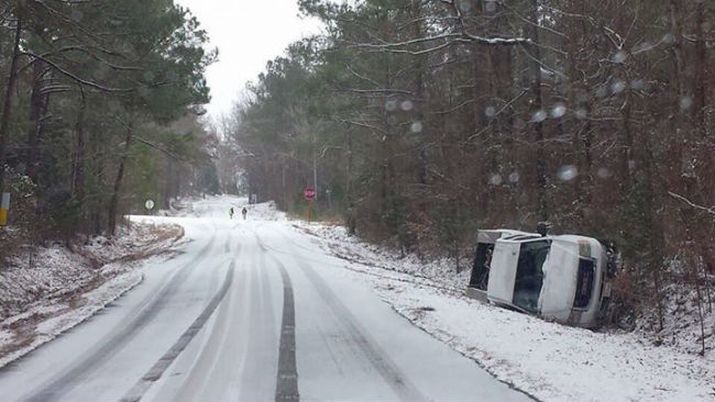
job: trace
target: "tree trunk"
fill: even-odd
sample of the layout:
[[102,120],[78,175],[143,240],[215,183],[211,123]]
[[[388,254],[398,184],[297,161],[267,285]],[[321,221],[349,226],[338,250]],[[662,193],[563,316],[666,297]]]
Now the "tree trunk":
[[116,221],[118,210],[118,205],[122,181],[124,176],[125,168],[128,158],[134,131],[133,122],[129,122],[126,133],[124,151],[120,158],[120,162],[116,177],[114,182],[113,191],[108,211],[108,227],[111,235],[116,234]]
[[353,155],[352,142],[353,144],[352,134],[349,128],[346,130],[347,144],[347,181],[346,185],[347,213],[347,219],[346,219],[348,234],[352,236],[356,234],[356,221],[354,200],[353,187]]
[[[424,116],[425,88],[423,75],[426,69],[426,61],[425,56],[420,55],[415,58],[416,62],[414,91],[415,99],[415,122],[421,125],[422,129],[418,132],[412,133],[419,136],[418,172],[417,177],[421,193],[426,192],[426,188],[428,175],[428,160],[426,131],[424,125]],[[420,38],[424,36],[421,20],[423,19],[421,0],[413,0],[411,4],[412,7],[411,12],[413,21],[413,37]],[[425,197],[420,195],[419,209],[422,213],[426,210]]]
[[631,125],[631,120],[632,98],[630,89],[626,89],[624,102],[620,109],[622,122],[620,143],[619,162],[619,168],[621,191],[622,197],[630,191],[632,186],[631,174],[632,166],[632,155],[633,135]]
[[312,170],[313,184],[315,192],[315,196],[313,200],[318,201],[319,197],[318,178],[317,159],[317,155],[315,149],[316,145],[314,141],[313,149],[312,162]]
[[86,146],[85,128],[86,102],[86,97],[83,88],[80,87],[80,102],[75,129],[76,138],[75,149],[75,158],[73,168],[73,181],[72,185],[76,201],[77,200],[78,206],[81,216],[81,223],[84,227],[85,184]]
[[533,139],[535,147],[535,162],[537,206],[538,218],[542,220],[548,220],[550,215],[547,197],[547,188],[548,184],[544,146],[543,119],[540,114],[545,113],[543,109],[541,71],[541,51],[539,45],[538,9],[539,5],[538,0],[532,0],[532,7],[530,7],[530,19],[533,23],[529,25],[530,37],[534,44],[527,49],[531,56],[530,66],[532,99],[533,99],[531,110],[533,130]]
[[171,208],[172,188],[172,182],[174,174],[173,163],[170,157],[165,156],[165,166],[164,179],[162,184],[163,192],[162,203],[163,209],[169,210]]
[[288,194],[287,184],[286,169],[286,161],[285,156],[281,156],[281,179],[282,207],[285,211],[289,209]]
[[648,132],[641,132],[639,144],[642,144],[638,148],[641,154],[639,158],[642,164],[642,173],[640,178],[643,182],[644,190],[646,195],[643,200],[643,205],[642,214],[644,221],[645,230],[647,234],[648,242],[645,246],[649,248],[649,268],[653,274],[654,294],[659,321],[659,330],[664,330],[665,310],[663,288],[663,276],[664,262],[663,251],[665,247],[665,242],[664,231],[660,223],[658,212],[659,198],[654,188],[654,184],[656,175],[654,158],[650,136]]
[[705,117],[705,112],[707,101],[706,96],[708,88],[707,58],[706,49],[706,39],[704,35],[704,28],[705,1],[699,1],[696,6],[695,37],[695,78],[693,81],[693,91],[695,95],[693,111],[693,116],[696,125],[696,129],[701,136],[705,137],[707,133]]
[[45,128],[45,121],[49,106],[49,94],[43,93],[44,89],[44,82],[47,71],[47,66],[42,60],[36,60],[33,65],[33,86],[30,104],[30,119],[32,123],[28,133],[26,160],[25,161],[27,168],[26,172],[28,176],[33,182],[37,183],[38,175],[38,162],[41,158],[40,146]]
[[15,89],[17,78],[17,65],[20,54],[20,40],[22,32],[22,20],[19,16],[16,23],[13,52],[10,67],[4,100],[2,115],[2,120],[0,123],[0,192],[5,191],[5,167],[7,160],[7,145],[9,125],[9,121],[11,117],[12,109],[12,95]]

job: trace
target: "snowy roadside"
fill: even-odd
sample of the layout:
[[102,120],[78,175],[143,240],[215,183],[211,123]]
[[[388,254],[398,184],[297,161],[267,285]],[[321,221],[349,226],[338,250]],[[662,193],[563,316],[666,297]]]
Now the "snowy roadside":
[[27,252],[9,259],[9,264],[0,273],[0,368],[12,362],[84,321],[137,285],[143,280],[143,274],[137,269],[146,259],[167,258],[164,254],[183,237],[183,229],[176,225],[160,225],[133,224],[122,228],[116,239],[110,240],[103,237],[96,237],[86,244],[69,249],[59,244],[38,248],[31,253]]
[[447,261],[425,264],[413,256],[400,258],[388,251],[347,236],[343,227],[294,222],[292,227],[315,237],[322,248],[347,262],[344,267],[361,273],[385,302],[414,324],[459,352],[475,361],[499,379],[544,401],[711,401],[715,399],[715,358],[713,351],[702,357],[666,346],[655,346],[637,333],[603,333],[564,326],[478,302],[463,296],[469,270],[455,275],[453,265]]

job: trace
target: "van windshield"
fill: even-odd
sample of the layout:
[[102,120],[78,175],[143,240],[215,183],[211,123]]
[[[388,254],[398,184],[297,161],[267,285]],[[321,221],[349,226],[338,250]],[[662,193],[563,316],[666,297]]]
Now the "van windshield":
[[536,313],[538,301],[543,281],[543,274],[542,267],[548,254],[550,247],[550,241],[546,240],[538,240],[521,244],[516,274],[513,298],[512,302],[516,306],[532,313]]

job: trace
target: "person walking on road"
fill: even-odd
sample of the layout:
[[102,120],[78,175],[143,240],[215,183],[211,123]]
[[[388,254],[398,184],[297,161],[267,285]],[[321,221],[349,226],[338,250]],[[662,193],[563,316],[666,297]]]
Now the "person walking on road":
[[244,207],[243,206],[242,212],[243,218],[245,221],[247,214],[248,210]]
[[234,208],[232,207],[230,207],[229,212],[230,219],[232,219],[234,215]]

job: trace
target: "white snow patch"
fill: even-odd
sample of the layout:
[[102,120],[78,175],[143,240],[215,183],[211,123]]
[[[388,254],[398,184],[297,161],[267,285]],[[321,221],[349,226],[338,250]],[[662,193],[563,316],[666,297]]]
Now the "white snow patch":
[[[0,368],[23,356],[55,338],[62,333],[80,324],[131,289],[140,283],[144,277],[141,273],[134,271],[115,277],[100,287],[84,295],[87,303],[76,309],[70,309],[65,313],[40,322],[37,326],[34,334],[29,343],[22,347],[0,357]],[[13,341],[15,336],[4,329],[0,335],[0,347]]]

